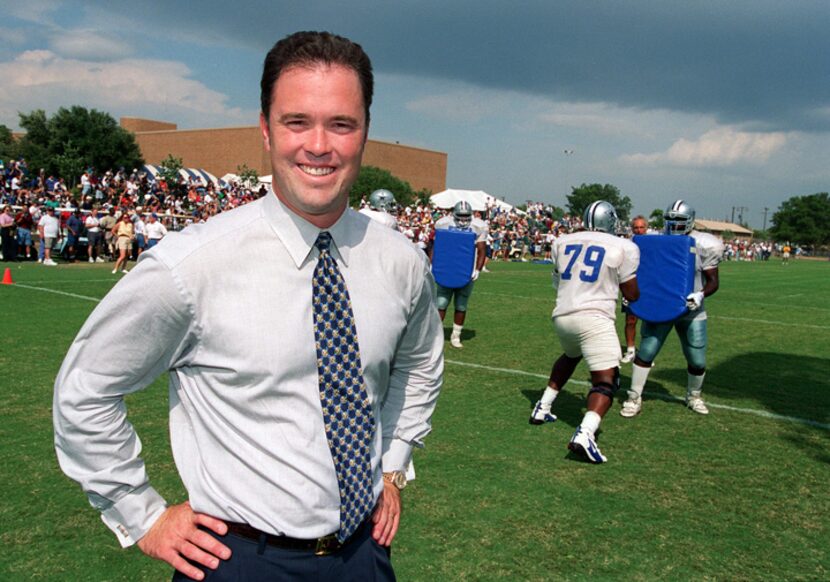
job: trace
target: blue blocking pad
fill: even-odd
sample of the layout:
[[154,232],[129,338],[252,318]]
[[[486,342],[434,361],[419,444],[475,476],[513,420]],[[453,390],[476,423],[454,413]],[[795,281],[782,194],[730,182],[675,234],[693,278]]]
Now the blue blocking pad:
[[461,288],[465,286],[471,281],[475,257],[475,242],[476,236],[474,232],[470,231],[450,230],[442,229],[436,230],[433,249],[432,270],[436,282],[443,287],[453,289]]
[[630,305],[632,313],[641,319],[655,323],[672,321],[687,313],[686,297],[693,291],[696,259],[694,239],[690,236],[664,235],[638,235],[633,237],[633,242],[640,248],[640,260],[637,277],[641,297]]

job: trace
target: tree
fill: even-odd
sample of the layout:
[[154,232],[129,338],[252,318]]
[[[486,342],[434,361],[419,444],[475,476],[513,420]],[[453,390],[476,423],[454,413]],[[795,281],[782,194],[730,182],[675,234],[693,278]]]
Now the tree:
[[728,229],[723,231],[722,230],[721,237],[723,240],[728,242],[733,240],[736,238],[734,232]]
[[103,170],[124,168],[128,170],[140,167],[143,163],[139,148],[132,133],[122,129],[109,114],[75,105],[67,109],[62,107],[50,119],[42,109],[20,115],[20,124],[27,132],[20,141],[20,155],[26,158],[30,169],[44,168],[50,175],[61,173],[60,163],[66,164],[68,154],[74,158],[79,156],[83,167],[92,167]]
[[396,177],[387,170],[373,166],[361,166],[359,175],[350,192],[349,202],[352,207],[358,207],[362,198],[368,198],[372,191],[382,188],[388,190],[393,193],[398,204],[405,206],[410,205],[415,201],[429,196],[425,190],[415,192],[409,183]]
[[830,195],[826,192],[809,195],[792,197],[783,202],[772,218],[772,225],[769,230],[774,239],[778,241],[790,241],[804,245],[818,246],[830,244]]
[[48,147],[50,139],[45,110],[35,110],[27,114],[19,113],[20,125],[26,132],[19,142],[18,151],[20,157],[25,158],[30,169],[36,171],[41,168],[49,169],[49,160]]
[[606,201],[613,205],[617,212],[619,219],[623,222],[628,222],[632,206],[632,202],[628,196],[622,196],[618,188],[610,184],[601,185],[596,183],[588,185],[583,183],[581,186],[572,188],[572,193],[567,196],[568,209],[571,216],[577,216],[581,217],[587,207],[595,201],[600,200]]
[[84,160],[79,150],[72,143],[70,139],[67,143],[63,153],[57,155],[55,161],[59,176],[63,177],[71,185],[75,185],[84,171]]
[[174,157],[172,154],[169,154],[159,165],[159,177],[165,181],[171,193],[175,193],[179,190],[180,176],[179,172],[183,167],[183,162],[181,158]]
[[18,153],[19,145],[14,138],[11,129],[4,125],[0,124],[0,160],[4,160],[7,164],[9,160],[18,158]]
[[649,216],[649,226],[653,229],[660,231],[662,231],[664,227],[664,212],[662,209],[656,208],[651,213]]
[[248,167],[247,164],[243,164],[237,167],[237,174],[242,184],[249,188],[255,187],[258,183],[259,179],[259,175],[257,171]]

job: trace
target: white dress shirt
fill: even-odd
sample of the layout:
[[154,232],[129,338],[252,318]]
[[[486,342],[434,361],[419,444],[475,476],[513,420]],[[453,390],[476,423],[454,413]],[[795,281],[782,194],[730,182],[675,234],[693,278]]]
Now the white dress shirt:
[[[141,443],[127,419],[123,396],[144,388],[166,370],[170,371],[170,430],[174,458],[194,510],[228,521],[243,522],[267,532],[312,539],[339,529],[339,490],[322,420],[312,316],[312,275],[319,255],[313,245],[320,230],[285,208],[272,192],[269,196],[167,237],[166,243],[143,253],[137,266],[117,284],[93,312],[71,346],[55,383],[54,411],[56,449],[62,469],[81,486],[125,547],[139,540],[164,510],[165,502],[150,485],[140,453]],[[443,365],[443,330],[433,302],[433,283],[426,257],[402,235],[348,209],[331,228],[335,256],[351,296],[365,381],[378,428],[371,450],[375,495],[383,491],[381,472],[406,468],[413,446],[422,446],[440,388]],[[148,341],[133,342],[136,333]]]

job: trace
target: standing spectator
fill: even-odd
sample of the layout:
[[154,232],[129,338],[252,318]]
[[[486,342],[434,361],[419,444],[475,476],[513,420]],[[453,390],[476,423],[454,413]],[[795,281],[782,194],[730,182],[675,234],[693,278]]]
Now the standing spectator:
[[80,182],[82,189],[82,196],[86,197],[90,192],[92,188],[88,171],[86,171],[81,175]]
[[18,253],[25,247],[25,257],[28,261],[31,257],[32,237],[31,232],[34,225],[34,221],[32,215],[24,204],[21,211],[18,212],[15,218],[17,226],[17,235]]
[[115,245],[119,255],[112,273],[116,274],[120,269],[123,274],[128,272],[126,266],[131,254],[134,237],[134,227],[129,214],[125,212],[121,214],[118,221],[112,230],[113,237],[115,241]]
[[75,262],[76,258],[76,254],[83,228],[83,223],[81,219],[81,212],[79,208],[75,208],[66,221],[67,235],[66,255],[69,262]]
[[146,247],[146,225],[141,214],[143,209],[140,205],[136,210],[132,218],[133,222],[134,232],[136,247],[136,261]]
[[3,208],[0,214],[0,239],[2,246],[3,261],[16,261],[16,243],[15,228],[16,224],[11,212],[12,210],[10,205],[6,204]]
[[152,248],[159,243],[162,238],[167,235],[168,232],[165,226],[159,221],[156,213],[152,213],[149,217],[146,227],[147,237],[147,246],[148,250]]
[[101,263],[105,261],[100,256],[100,250],[102,235],[100,223],[97,209],[93,209],[86,218],[84,224],[86,229],[88,241],[88,262],[92,263],[95,262]]
[[54,266],[58,264],[51,259],[52,246],[60,239],[60,221],[55,215],[55,208],[51,206],[46,206],[46,214],[42,215],[38,223],[38,230],[40,241],[44,256],[42,263],[47,266]]
[[116,220],[112,213],[111,209],[108,208],[104,210],[104,215],[99,220],[99,225],[103,234],[104,240],[104,252],[109,260],[113,260],[116,254],[114,246],[115,238],[113,234],[113,228],[116,224]]

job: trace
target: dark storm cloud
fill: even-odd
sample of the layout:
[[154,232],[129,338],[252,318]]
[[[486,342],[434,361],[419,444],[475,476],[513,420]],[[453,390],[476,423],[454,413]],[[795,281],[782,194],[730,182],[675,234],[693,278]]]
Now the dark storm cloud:
[[[629,107],[713,114],[721,123],[739,123],[762,130],[830,130],[830,3],[823,1],[640,2],[554,1],[520,3],[455,1],[422,1],[399,7],[376,1],[247,3],[210,0],[195,4],[142,2],[142,18],[155,26],[185,29],[208,40],[222,39],[263,50],[286,33],[301,29],[327,29],[350,37],[365,46],[378,72],[423,75],[572,101],[602,101]],[[134,3],[118,0],[100,4],[103,10],[134,10]]]

